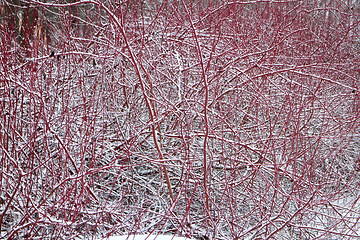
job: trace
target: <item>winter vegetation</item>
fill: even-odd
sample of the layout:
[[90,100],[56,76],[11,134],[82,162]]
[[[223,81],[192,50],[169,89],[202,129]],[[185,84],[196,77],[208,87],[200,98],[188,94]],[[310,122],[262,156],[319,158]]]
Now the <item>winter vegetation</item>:
[[0,239],[97,239],[128,240],[200,239],[204,240],[281,239],[356,239],[360,236],[360,7],[357,0],[124,0],[0,0]]
[[114,236],[107,239],[112,240],[191,240],[191,239],[184,237],[177,237],[170,235],[124,235],[122,236]]

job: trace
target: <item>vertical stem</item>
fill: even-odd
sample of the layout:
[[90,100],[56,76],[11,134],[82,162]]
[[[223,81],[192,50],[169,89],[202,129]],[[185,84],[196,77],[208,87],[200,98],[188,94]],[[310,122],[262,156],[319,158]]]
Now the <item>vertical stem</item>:
[[[135,68],[136,73],[139,79],[140,84],[149,114],[152,133],[153,139],[160,161],[164,159],[162,152],[161,146],[157,138],[157,127],[155,123],[156,119],[156,113],[155,106],[152,101],[149,97],[147,93],[143,77],[140,71],[141,64],[137,60],[128,41],[125,30],[119,20],[107,7],[100,3],[94,1],[94,3],[100,6],[105,10],[114,21],[119,28],[124,41],[127,48],[129,50],[130,58]],[[164,174],[166,180],[167,186],[171,200],[174,201],[171,183],[170,180],[166,165],[162,164],[162,170]],[[150,89],[150,94],[152,94],[152,89]],[[151,81],[150,83],[151,86]],[[155,96],[150,96],[153,97]]]
[[205,207],[206,211],[210,211],[209,197],[208,182],[208,162],[207,149],[209,134],[209,123],[208,116],[209,94],[209,86],[203,59],[202,52],[196,30],[192,20],[191,15],[188,10],[186,5],[183,0],[182,2],[183,4],[190,21],[192,31],[194,36],[199,59],[202,73],[202,78],[204,85],[205,90],[204,103],[204,132],[203,155],[203,186],[205,194]]

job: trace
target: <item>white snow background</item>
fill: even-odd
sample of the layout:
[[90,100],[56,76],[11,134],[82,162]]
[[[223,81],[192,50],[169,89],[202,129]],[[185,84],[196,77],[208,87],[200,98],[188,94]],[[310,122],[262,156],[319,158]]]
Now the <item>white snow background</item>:
[[192,239],[184,237],[176,237],[172,235],[123,235],[121,236],[113,236],[102,240],[141,240],[192,240]]

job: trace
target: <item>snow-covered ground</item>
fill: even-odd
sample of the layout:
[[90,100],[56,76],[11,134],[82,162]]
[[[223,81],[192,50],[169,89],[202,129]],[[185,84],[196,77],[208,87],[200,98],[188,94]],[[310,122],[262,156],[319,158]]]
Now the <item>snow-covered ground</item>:
[[[113,236],[108,238],[108,240],[191,240],[190,238],[182,237],[178,237],[171,235],[123,235],[121,236]],[[102,239],[105,240],[107,239]]]

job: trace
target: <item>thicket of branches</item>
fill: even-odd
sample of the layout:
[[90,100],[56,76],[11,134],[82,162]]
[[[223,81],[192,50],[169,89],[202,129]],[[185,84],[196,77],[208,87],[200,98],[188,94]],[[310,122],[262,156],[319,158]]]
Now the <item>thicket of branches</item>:
[[72,1],[6,1],[1,1],[0,88],[0,217],[1,237],[8,239],[65,239],[105,237],[117,234],[144,233],[173,233],[194,238],[227,239],[352,239],[360,236],[360,196],[359,187],[360,155],[359,120],[360,114],[359,81],[360,77],[359,6],[355,1],[334,0],[274,1],[106,1],[94,0]]

